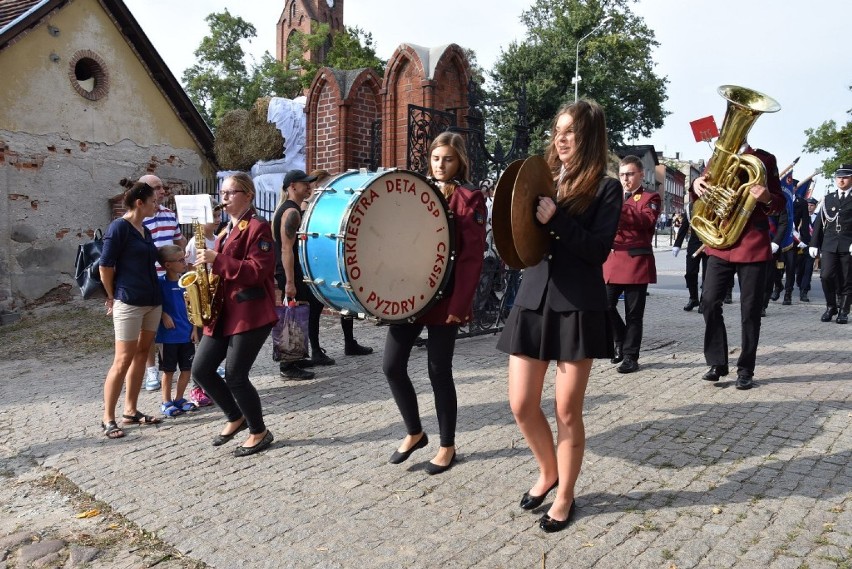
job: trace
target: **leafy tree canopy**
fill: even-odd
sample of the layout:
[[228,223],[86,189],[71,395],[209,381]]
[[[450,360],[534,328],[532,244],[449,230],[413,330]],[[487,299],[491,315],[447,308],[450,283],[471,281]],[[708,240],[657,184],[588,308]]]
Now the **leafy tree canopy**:
[[[344,27],[344,31],[332,32],[327,24],[314,23],[311,34],[307,34],[297,31],[291,36],[288,52],[288,60],[287,64],[290,69],[298,69],[302,71],[301,84],[303,88],[309,88],[319,68],[324,67],[346,70],[365,68],[373,68],[381,78],[384,73],[386,62],[377,57],[372,34],[357,27]],[[307,53],[319,51],[324,46],[328,47],[323,61],[313,62],[306,58]]]
[[257,35],[255,27],[238,16],[232,16],[227,9],[221,13],[211,13],[205,19],[211,29],[194,53],[198,62],[184,71],[182,79],[188,95],[209,125],[217,126],[224,114],[233,109],[250,109],[258,97],[269,96],[295,97],[301,90],[297,72],[291,71],[266,51],[260,61],[247,66],[245,54],[240,44],[242,40],[250,40]]
[[[852,163],[852,119],[844,125],[839,125],[833,120],[829,120],[816,128],[804,130],[807,137],[803,150],[810,153],[828,152],[832,155],[822,162],[822,172],[825,177],[832,179],[835,171],[840,165]],[[852,108],[847,113],[852,117]],[[852,85],[848,88],[852,91]]]
[[[630,10],[629,4],[636,0],[535,0],[532,6],[520,16],[527,29],[527,36],[521,43],[514,42],[502,53],[491,74],[493,85],[492,96],[496,99],[510,99],[517,96],[524,84],[527,91],[528,119],[532,137],[531,152],[541,152],[545,146],[550,123],[560,106],[574,100],[574,83],[577,42],[593,30],[607,17],[611,18],[605,25],[584,39],[579,46],[579,96],[595,99],[606,111],[611,146],[622,145],[628,139],[650,135],[654,129],[661,127],[667,112],[663,108],[668,80],[654,74],[651,50],[659,45],[652,30]],[[505,141],[511,136],[506,126],[497,136]],[[511,120],[508,108],[506,116],[496,122],[504,125]]]

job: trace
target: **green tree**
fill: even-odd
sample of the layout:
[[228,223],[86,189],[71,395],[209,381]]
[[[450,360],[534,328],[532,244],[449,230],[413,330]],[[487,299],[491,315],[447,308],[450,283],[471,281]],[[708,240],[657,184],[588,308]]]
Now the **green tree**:
[[[328,24],[314,23],[310,35],[296,31],[290,41],[287,64],[290,69],[302,70],[301,81],[303,88],[309,88],[319,68],[324,67],[346,70],[365,68],[372,68],[382,77],[386,63],[376,55],[372,34],[358,27],[345,27],[343,31],[331,33]],[[324,45],[327,49],[325,57],[322,61],[313,62],[305,57],[305,53],[319,51]]]
[[[822,162],[822,173],[827,179],[832,179],[834,172],[840,164],[852,163],[852,119],[840,127],[833,119],[825,122],[816,128],[804,130],[807,137],[803,150],[809,153],[816,153],[827,152],[832,155]],[[846,113],[852,116],[852,108]],[[852,85],[848,88],[852,91]]]
[[256,37],[256,27],[237,16],[232,16],[227,9],[221,13],[211,13],[205,19],[211,29],[194,53],[198,62],[184,71],[182,78],[188,95],[208,123],[215,127],[227,111],[240,108],[249,110],[258,97],[275,96],[292,97],[298,95],[300,90],[298,73],[289,70],[266,51],[259,63],[245,64],[246,56],[240,44],[242,40],[250,40]]
[[[659,45],[652,30],[628,6],[636,0],[536,0],[530,8],[522,13],[521,19],[527,28],[527,36],[521,43],[513,42],[502,53],[491,74],[494,99],[515,98],[524,84],[527,90],[528,118],[532,139],[531,152],[541,152],[547,141],[547,129],[558,108],[565,103],[573,101],[577,41],[596,28],[606,17],[610,18],[607,24],[584,39],[579,47],[579,95],[597,100],[606,111],[611,146],[622,145],[627,139],[650,135],[654,129],[661,127],[667,113],[663,108],[668,80],[654,74],[651,50]],[[515,109],[508,107],[499,123],[504,125],[496,134],[506,143],[510,137],[507,123]]]

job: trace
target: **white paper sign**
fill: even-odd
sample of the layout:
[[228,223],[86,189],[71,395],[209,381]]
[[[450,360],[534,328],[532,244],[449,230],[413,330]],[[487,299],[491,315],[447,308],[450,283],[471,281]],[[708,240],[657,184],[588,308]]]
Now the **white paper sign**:
[[191,223],[195,220],[202,224],[214,222],[213,217],[211,201],[210,197],[206,194],[198,194],[194,195],[174,195],[177,212],[178,223],[185,224]]

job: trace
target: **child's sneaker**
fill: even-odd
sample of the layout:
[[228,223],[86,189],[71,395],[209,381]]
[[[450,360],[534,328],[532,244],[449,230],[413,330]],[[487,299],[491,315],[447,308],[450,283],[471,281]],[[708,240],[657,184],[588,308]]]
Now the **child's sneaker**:
[[184,398],[173,400],[173,405],[179,409],[183,412],[193,412],[198,410],[198,406],[194,403]]
[[146,370],[144,385],[146,391],[156,391],[161,388],[161,384],[157,367],[148,367]]
[[175,417],[184,413],[184,411],[177,407],[173,401],[168,401],[161,404],[161,410],[162,414],[166,417]]
[[190,399],[199,407],[209,406],[212,405],[212,401],[205,393],[201,387],[196,386],[191,389],[190,394]]

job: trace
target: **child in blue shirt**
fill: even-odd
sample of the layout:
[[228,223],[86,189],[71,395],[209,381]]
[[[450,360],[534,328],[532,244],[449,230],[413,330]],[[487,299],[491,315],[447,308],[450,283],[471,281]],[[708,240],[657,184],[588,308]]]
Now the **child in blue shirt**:
[[[161,345],[159,356],[159,368],[163,373],[162,382],[162,414],[167,417],[174,417],[189,411],[196,411],[198,407],[183,397],[189,382],[197,337],[196,328],[190,323],[183,295],[183,290],[177,283],[187,267],[183,249],[174,245],[168,245],[158,249],[159,263],[165,270],[165,274],[158,277],[163,299],[161,322],[156,335],[156,343]],[[175,371],[180,368],[174,399],[171,395],[172,381]]]

